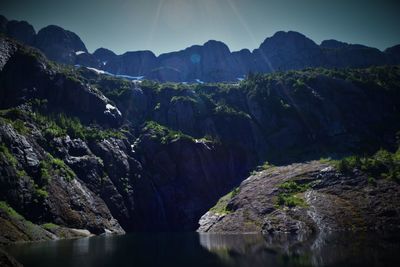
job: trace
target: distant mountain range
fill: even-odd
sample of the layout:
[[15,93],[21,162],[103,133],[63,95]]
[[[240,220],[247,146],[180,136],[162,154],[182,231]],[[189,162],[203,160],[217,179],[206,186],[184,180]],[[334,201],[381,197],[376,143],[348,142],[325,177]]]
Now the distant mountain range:
[[97,49],[93,54],[89,53],[85,45],[77,34],[57,26],[51,25],[41,29],[36,33],[32,25],[25,21],[8,20],[0,14],[0,32],[21,42],[38,48],[50,59],[64,64],[79,65],[94,68],[118,75],[143,76],[147,79],[157,80],[163,82],[167,81],[180,82],[207,82],[236,81],[244,77],[250,72],[269,72],[302,69],[310,67],[338,68],[353,67],[367,67],[377,65],[385,65],[400,64],[400,45],[393,46],[383,51],[370,47],[358,44],[350,44],[334,40],[325,40],[319,45],[302,34],[294,31],[285,32],[281,30],[263,41],[260,47],[252,51],[245,49],[233,52],[222,42],[211,40],[202,45],[194,45],[183,50],[159,55],[158,58],[152,51],[130,51],[118,56],[110,50],[103,48]]

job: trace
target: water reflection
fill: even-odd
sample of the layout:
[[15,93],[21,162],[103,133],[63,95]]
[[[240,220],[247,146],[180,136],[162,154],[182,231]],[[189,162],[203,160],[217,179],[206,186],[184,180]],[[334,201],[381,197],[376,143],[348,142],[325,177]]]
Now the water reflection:
[[255,266],[397,266],[400,261],[398,237],[381,235],[355,234],[330,234],[326,233],[307,240],[285,236],[267,238],[257,234],[231,235],[184,233],[141,233],[121,236],[104,236],[80,239],[15,245],[8,247],[7,250],[26,266],[55,266],[59,267],[74,266],[169,266],[179,267],[214,266],[218,267]]
[[291,236],[284,235],[271,237],[264,237],[258,234],[234,235],[204,234],[200,235],[200,244],[211,252],[219,256],[222,261],[230,266],[398,266],[400,259],[399,250],[400,252],[399,236],[395,235],[359,233],[323,233],[307,239]]

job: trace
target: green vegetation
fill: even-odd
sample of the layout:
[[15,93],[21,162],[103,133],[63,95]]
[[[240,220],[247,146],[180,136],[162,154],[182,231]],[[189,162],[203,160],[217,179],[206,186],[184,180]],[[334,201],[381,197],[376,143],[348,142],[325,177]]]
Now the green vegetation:
[[[21,110],[17,108],[11,108],[13,109],[0,110],[0,116],[6,123],[11,124],[21,135],[26,135],[31,132],[26,126],[25,120],[29,118],[33,120],[39,127],[44,134],[44,136],[50,139],[68,135],[72,138],[79,138],[88,141],[97,141],[113,137],[120,139],[125,138],[124,134],[120,131],[109,129],[104,130],[96,126],[87,127],[82,124],[78,118],[74,117],[70,117],[62,113],[58,114],[43,115],[38,112],[29,112]],[[31,103],[32,107],[39,110],[39,106],[47,105],[47,100],[32,99]]]
[[97,141],[113,137],[121,139],[124,138],[124,134],[118,131],[109,129],[105,130],[99,129],[99,128],[83,126],[78,118],[73,118],[69,117],[64,114],[53,115],[45,116],[36,112],[31,114],[32,118],[40,125],[44,132],[46,137],[51,138],[63,136],[67,135],[67,134],[73,138],[79,138],[83,140],[92,140]]
[[286,194],[287,193],[297,193],[307,191],[305,190],[309,189],[309,185],[307,184],[299,184],[298,182],[294,181],[287,181],[280,185],[279,188],[284,190]]
[[18,162],[14,155],[11,153],[5,144],[0,144],[0,156],[6,160],[11,166],[13,166],[16,171],[17,177],[19,178],[23,177],[27,175],[25,171],[25,170],[18,169]]
[[13,126],[14,129],[20,134],[25,135],[30,132],[28,128],[26,127],[25,122],[21,120],[24,116],[24,112],[16,108],[10,108],[12,109],[0,110],[0,116],[3,123],[7,123]]
[[124,79],[121,79],[105,75],[99,75],[96,80],[92,80],[92,84],[102,92],[105,96],[114,101],[123,101],[126,96],[129,92],[132,86],[131,82]]
[[166,127],[161,125],[154,121],[147,121],[144,126],[143,128],[143,132],[150,133],[152,139],[158,140],[163,144],[167,144],[175,140],[182,139],[194,140],[191,136],[183,134],[182,132],[172,130]]
[[60,227],[59,225],[52,223],[47,223],[43,224],[40,226],[46,230],[50,231],[56,229]]
[[18,119],[14,121],[13,120],[12,124],[15,130],[19,133],[23,135],[26,135],[29,131],[27,127],[26,127],[24,122],[22,120]]
[[280,191],[278,195],[277,201],[277,205],[281,207],[284,206],[290,207],[294,207],[298,206],[302,207],[306,206],[304,199],[302,199],[299,195],[299,194],[304,192],[310,188],[309,184],[301,184],[295,181],[289,181],[282,183],[279,187]]
[[255,175],[259,172],[270,169],[270,168],[274,167],[274,165],[269,163],[270,162],[266,161],[261,165],[257,166],[256,169],[251,172],[250,175]]
[[3,143],[1,144],[0,145],[0,155],[4,157],[7,162],[14,167],[17,167],[18,162],[16,158],[14,156],[9,150],[7,146]]
[[52,175],[54,174],[63,177],[68,181],[69,181],[73,180],[76,176],[76,175],[72,170],[72,169],[65,164],[63,160],[56,158],[53,157],[49,154],[47,154],[46,158],[40,162],[40,171],[41,177],[40,184],[43,186],[47,185],[50,181]]
[[352,156],[344,158],[338,161],[335,165],[337,169],[341,172],[346,173],[351,173],[354,169],[358,169],[365,173],[369,176],[368,180],[370,183],[374,183],[374,179],[391,179],[395,181],[400,182],[400,147],[396,152],[392,153],[386,150],[380,150],[370,157],[366,157]]
[[9,216],[16,219],[22,219],[23,217],[10,206],[9,206],[7,202],[3,201],[0,201],[0,209],[2,210]]
[[40,199],[44,199],[48,197],[48,193],[45,188],[40,188],[36,183],[34,186],[34,192],[36,197]]
[[48,153],[45,158],[41,160],[39,165],[40,171],[40,176],[38,180],[34,182],[34,188],[35,196],[39,199],[43,199],[48,197],[48,193],[46,189],[47,186],[50,182],[53,176],[56,175],[62,177],[67,181],[72,181],[76,176],[72,169],[65,164],[63,160],[53,157]]
[[323,157],[319,159],[320,164],[321,163],[330,164],[334,164],[338,161],[331,159],[333,158],[327,157]]
[[230,192],[224,196],[220,198],[216,204],[209,210],[212,212],[220,215],[224,215],[228,214],[233,211],[228,208],[228,204],[232,198],[236,196],[239,193],[240,189],[238,186],[237,188],[235,188]]
[[197,100],[191,97],[187,96],[173,96],[170,101],[170,103],[181,102],[186,102],[194,104],[198,103],[197,102]]
[[250,115],[242,111],[239,111],[225,104],[223,104],[219,103],[215,108],[214,111],[216,115],[229,116],[235,116],[244,118],[249,119],[251,118]]

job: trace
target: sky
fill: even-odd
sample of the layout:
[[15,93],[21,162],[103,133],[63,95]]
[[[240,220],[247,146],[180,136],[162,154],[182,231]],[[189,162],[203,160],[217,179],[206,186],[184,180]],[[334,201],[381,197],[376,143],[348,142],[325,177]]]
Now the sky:
[[57,25],[74,32],[80,36],[90,52],[100,47],[108,48],[119,54],[129,51],[150,50],[157,54],[180,50],[195,44],[202,44],[211,39],[222,41],[227,44],[231,51],[247,48],[251,50],[258,47],[264,39],[281,30],[292,30],[300,32],[318,43],[326,39],[334,39],[351,43],[358,43],[383,49],[400,43],[400,0],[394,0],[248,0],[71,0],[65,1],[49,0],[0,0],[0,13],[9,19],[25,20],[34,26],[36,31],[50,24]]

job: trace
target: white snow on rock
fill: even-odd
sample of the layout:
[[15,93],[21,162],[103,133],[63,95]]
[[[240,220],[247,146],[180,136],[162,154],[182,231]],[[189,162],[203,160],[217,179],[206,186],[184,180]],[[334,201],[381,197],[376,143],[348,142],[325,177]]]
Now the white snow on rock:
[[121,112],[114,106],[110,104],[106,104],[106,112],[109,111],[107,112],[116,111],[120,116],[121,114]]
[[78,55],[86,53],[87,52],[81,51],[76,51],[75,54]]
[[195,79],[196,82],[200,84],[204,84],[204,82],[199,79]]
[[90,67],[86,67],[86,68],[95,72],[98,74],[105,74],[105,71]]
[[123,78],[134,81],[140,81],[146,76],[133,76],[118,74],[113,74],[109,72],[90,67],[86,67],[86,68],[95,72],[98,74],[103,74],[108,75],[119,78]]

